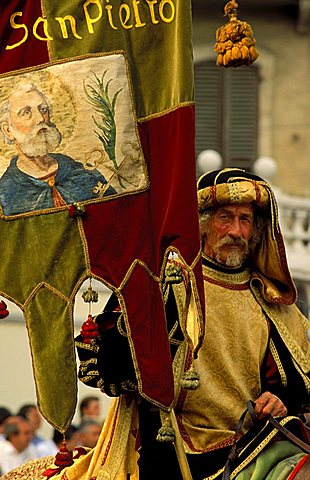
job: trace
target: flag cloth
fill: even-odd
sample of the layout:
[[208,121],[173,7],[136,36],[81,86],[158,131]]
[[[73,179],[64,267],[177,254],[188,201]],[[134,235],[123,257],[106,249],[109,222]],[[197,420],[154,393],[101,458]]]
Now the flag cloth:
[[1,135],[0,152],[1,254],[0,293],[23,309],[29,336],[38,403],[41,412],[50,424],[63,431],[68,427],[75,412],[77,397],[76,361],[73,337],[73,309],[75,296],[85,279],[93,277],[105,283],[118,297],[124,316],[140,392],[143,397],[166,409],[173,401],[173,379],[161,285],[169,252],[175,251],[188,270],[197,307],[200,336],[204,333],[198,296],[202,297],[199,234],[195,179],[193,74],[191,31],[191,6],[189,0],[67,0],[10,0],[0,7],[0,115]]

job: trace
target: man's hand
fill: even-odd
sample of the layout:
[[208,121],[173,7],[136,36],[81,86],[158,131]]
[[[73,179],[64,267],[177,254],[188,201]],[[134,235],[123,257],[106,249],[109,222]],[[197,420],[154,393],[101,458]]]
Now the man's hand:
[[255,402],[255,406],[254,411],[256,415],[259,420],[265,418],[266,416],[271,415],[275,417],[278,416],[284,417],[287,413],[287,409],[281,400],[276,396],[269,392],[264,392]]

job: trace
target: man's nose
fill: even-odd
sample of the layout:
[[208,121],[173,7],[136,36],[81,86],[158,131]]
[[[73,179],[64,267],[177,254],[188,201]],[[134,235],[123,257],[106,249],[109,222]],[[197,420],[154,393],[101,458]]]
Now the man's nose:
[[34,114],[33,114],[35,118],[36,123],[40,123],[45,122],[45,118],[43,113],[38,109],[36,109],[35,111],[34,109]]
[[238,217],[235,217],[231,222],[229,226],[229,230],[228,232],[232,237],[237,238],[241,237],[242,234],[240,221]]

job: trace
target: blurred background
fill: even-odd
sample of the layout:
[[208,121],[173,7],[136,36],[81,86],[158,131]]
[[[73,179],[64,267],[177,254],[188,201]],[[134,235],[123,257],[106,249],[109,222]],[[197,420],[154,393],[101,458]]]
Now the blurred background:
[[[223,15],[226,2],[217,0],[193,0],[193,40],[196,98],[196,136],[197,176],[206,171],[222,167],[240,167],[256,173],[271,182],[275,190],[279,205],[280,221],[285,241],[290,268],[298,290],[298,306],[309,317],[310,307],[310,183],[309,179],[310,147],[310,0],[283,1],[279,0],[239,0],[238,18],[251,24],[260,58],[251,66],[229,69],[217,67],[214,49],[216,29],[228,21]],[[7,300],[10,316],[0,322],[0,361],[1,369],[0,406],[6,406],[14,413],[25,403],[37,403],[27,334],[22,312]],[[75,307],[75,334],[79,333],[81,325],[87,319],[88,305],[82,300],[82,293],[88,288],[89,282],[85,282],[77,296]],[[110,400],[107,396],[94,389],[85,386],[79,382],[79,403],[85,396],[94,395],[99,397],[102,418],[106,415]],[[99,294],[99,301],[93,306],[93,315],[101,312],[109,295],[109,290],[99,282],[93,281],[93,287]],[[43,420],[40,434],[46,438],[50,438],[52,428]],[[80,423],[79,410],[72,423]]]

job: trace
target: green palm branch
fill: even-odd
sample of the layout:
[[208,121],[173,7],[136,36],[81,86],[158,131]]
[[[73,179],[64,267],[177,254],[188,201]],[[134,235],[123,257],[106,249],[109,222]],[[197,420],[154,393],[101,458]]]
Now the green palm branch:
[[112,101],[110,100],[109,93],[109,88],[112,78],[104,84],[104,79],[107,72],[106,69],[100,79],[93,71],[94,79],[90,82],[92,83],[84,84],[84,90],[89,103],[94,107],[94,109],[100,117],[98,121],[93,115],[92,117],[97,129],[94,131],[96,135],[102,143],[104,148],[113,164],[115,169],[118,169],[115,152],[116,138],[115,107],[118,96],[122,89],[119,89],[113,96]]

